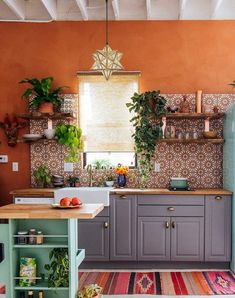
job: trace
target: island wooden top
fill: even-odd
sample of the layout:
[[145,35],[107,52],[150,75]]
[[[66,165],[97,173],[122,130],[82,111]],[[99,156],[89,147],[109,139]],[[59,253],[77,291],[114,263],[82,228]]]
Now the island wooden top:
[[0,219],[91,219],[101,212],[104,208],[103,204],[83,204],[82,208],[66,209],[57,209],[53,208],[49,205],[39,204],[34,205],[30,204],[10,204],[0,208]]
[[28,188],[24,189],[19,189],[11,191],[10,194],[14,196],[32,197],[54,197],[54,193],[55,189],[53,188]]
[[167,189],[140,189],[132,188],[134,189],[128,188],[118,188],[116,189],[115,189],[110,192],[111,194],[122,195],[129,195],[133,194],[140,195],[232,195],[232,192],[224,189],[197,189],[189,191],[171,191]]

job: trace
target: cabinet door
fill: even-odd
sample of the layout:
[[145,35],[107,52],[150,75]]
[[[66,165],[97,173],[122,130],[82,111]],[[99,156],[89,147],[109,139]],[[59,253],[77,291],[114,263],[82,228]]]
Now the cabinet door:
[[109,217],[97,217],[91,220],[78,220],[78,248],[85,248],[85,261],[102,261],[109,260]]
[[111,221],[110,240],[110,260],[118,260],[122,261],[127,260],[136,260],[136,237],[137,205],[137,201],[136,196],[131,195],[127,196],[122,195],[120,196],[111,196],[111,211],[110,215]]
[[231,257],[231,196],[206,196],[205,224],[205,261],[230,261]]
[[139,217],[138,220],[138,260],[160,260],[158,261],[170,260],[170,217]]
[[203,261],[204,257],[204,217],[172,217],[171,220],[171,260],[180,261]]

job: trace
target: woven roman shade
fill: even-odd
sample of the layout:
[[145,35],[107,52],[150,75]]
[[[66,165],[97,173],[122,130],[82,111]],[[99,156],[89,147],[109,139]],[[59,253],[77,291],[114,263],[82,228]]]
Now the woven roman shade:
[[126,106],[126,102],[130,102],[130,98],[133,96],[134,92],[138,92],[138,88],[139,74],[120,74],[118,75],[112,75],[108,82],[102,75],[78,75],[79,87],[79,103],[80,125],[83,131],[84,139],[84,148],[85,152],[123,152],[134,151],[134,143],[131,137],[134,128],[130,122],[132,116]]

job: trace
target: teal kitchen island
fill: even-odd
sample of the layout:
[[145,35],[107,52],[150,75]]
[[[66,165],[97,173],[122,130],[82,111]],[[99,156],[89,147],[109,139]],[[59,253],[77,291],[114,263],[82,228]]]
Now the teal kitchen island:
[[[78,235],[77,231],[78,219],[92,219],[104,209],[103,204],[84,204],[81,208],[73,209],[54,209],[49,205],[20,205],[10,204],[0,208],[0,237],[2,260],[0,264],[0,283],[4,284],[6,289],[6,298],[16,298],[20,297],[20,291],[26,293],[30,290],[34,290],[34,297],[38,297],[38,293],[41,289],[44,293],[44,298],[75,298],[78,288],[78,268],[85,256],[84,250],[78,248]],[[44,265],[49,263],[49,254],[55,248],[65,248],[68,250],[69,266],[69,287],[49,287],[46,279],[41,278],[41,274],[45,274]],[[36,258],[36,285],[30,286],[20,286],[18,281],[25,279],[19,276],[20,266],[20,258]],[[28,231],[31,229],[35,229],[43,232],[43,244],[27,244],[19,243],[19,237],[17,233],[20,231]]]

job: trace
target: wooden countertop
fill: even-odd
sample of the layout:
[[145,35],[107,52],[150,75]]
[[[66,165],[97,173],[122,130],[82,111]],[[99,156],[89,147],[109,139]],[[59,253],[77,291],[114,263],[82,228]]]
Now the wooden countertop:
[[84,204],[81,208],[67,209],[55,209],[48,205],[36,204],[38,205],[25,204],[27,205],[19,204],[20,205],[12,204],[0,207],[0,219],[91,219],[101,212],[104,208],[103,204]]
[[141,195],[232,195],[232,192],[224,189],[197,189],[190,191],[171,191],[167,189],[138,189],[134,188],[134,189],[129,188],[125,188],[119,189],[118,188],[111,191],[111,194],[124,195],[134,194]]
[[11,191],[10,194],[14,196],[39,197],[54,197],[54,194],[55,188],[28,188],[26,189],[19,189]]

